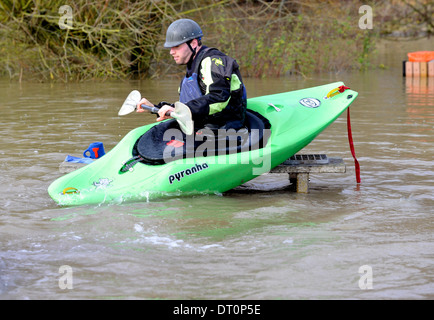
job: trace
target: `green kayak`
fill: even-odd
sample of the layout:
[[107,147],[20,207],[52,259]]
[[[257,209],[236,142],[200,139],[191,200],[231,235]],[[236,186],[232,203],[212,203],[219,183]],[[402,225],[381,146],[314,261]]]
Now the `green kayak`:
[[221,193],[234,188],[272,169],[286,160],[306,146],[345,111],[359,94],[344,86],[343,82],[335,82],[327,85],[248,99],[247,107],[246,128],[237,131],[218,128],[205,128],[196,131],[191,135],[186,135],[177,127],[175,119],[168,120],[139,127],[129,132],[115,147],[102,157],[87,165],[55,180],[48,188],[48,193],[56,203],[68,206],[72,205],[97,204],[106,202],[143,201],[166,196]]

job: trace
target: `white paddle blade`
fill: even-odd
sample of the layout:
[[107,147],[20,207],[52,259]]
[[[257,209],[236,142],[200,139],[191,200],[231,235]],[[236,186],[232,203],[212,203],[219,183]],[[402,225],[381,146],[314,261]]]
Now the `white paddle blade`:
[[137,107],[137,103],[139,103],[141,99],[141,95],[139,91],[137,90],[133,90],[127,97],[123,104],[118,113],[119,116],[122,116],[131,113],[135,111]]
[[194,126],[193,124],[191,111],[188,106],[178,101],[179,102],[175,102],[175,108],[174,112],[171,113],[171,116],[176,119],[181,129],[186,135],[190,135],[192,134],[194,130]]

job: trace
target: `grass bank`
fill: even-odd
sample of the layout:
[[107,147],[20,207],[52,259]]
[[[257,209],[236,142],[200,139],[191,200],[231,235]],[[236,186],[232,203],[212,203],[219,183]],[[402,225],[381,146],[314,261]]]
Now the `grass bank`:
[[[174,65],[166,49],[162,47],[167,27],[174,20],[185,17],[195,19],[202,27],[205,35],[203,40],[206,45],[217,47],[237,59],[245,76],[259,77],[280,76],[295,74],[306,76],[316,72],[337,72],[350,69],[370,69],[376,41],[386,26],[392,30],[394,18],[386,15],[396,9],[389,1],[325,1],[313,0],[309,1],[217,0],[139,0],[135,1],[107,0],[80,0],[67,3],[63,0],[5,0],[0,3],[0,74],[14,80],[69,81],[163,77],[178,75],[183,69]],[[362,29],[359,22],[364,15],[358,11],[363,4],[368,4],[372,9],[374,16],[374,28]],[[410,8],[402,1],[394,1],[402,6]],[[412,5],[416,5],[421,1],[412,1]]]

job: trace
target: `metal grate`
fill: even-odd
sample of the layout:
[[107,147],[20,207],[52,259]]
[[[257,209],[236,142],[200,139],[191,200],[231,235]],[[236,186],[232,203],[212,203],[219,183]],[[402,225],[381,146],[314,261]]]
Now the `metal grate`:
[[325,164],[329,163],[329,160],[326,154],[297,154],[295,155],[294,155],[286,161],[284,162],[287,164],[293,165],[308,164]]

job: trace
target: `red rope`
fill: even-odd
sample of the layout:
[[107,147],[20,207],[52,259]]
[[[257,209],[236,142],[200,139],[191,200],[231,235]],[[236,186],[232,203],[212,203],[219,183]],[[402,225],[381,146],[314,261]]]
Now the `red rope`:
[[361,183],[360,174],[360,166],[358,161],[356,158],[353,141],[352,136],[351,126],[350,117],[350,109],[348,106],[347,113],[347,124],[348,138],[351,152],[354,159],[355,165],[356,176],[356,180],[358,184]]

